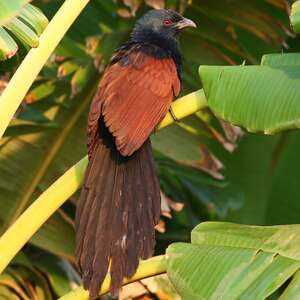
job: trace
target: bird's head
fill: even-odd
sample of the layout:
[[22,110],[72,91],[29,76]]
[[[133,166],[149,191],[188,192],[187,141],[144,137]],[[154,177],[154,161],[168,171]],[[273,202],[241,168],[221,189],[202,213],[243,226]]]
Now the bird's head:
[[172,10],[161,9],[157,10],[150,10],[145,14],[137,21],[134,29],[132,35],[133,37],[136,36],[151,34],[159,35],[160,37],[168,39],[176,39],[181,31],[186,28],[191,27],[196,27],[196,24],[191,20],[184,17],[178,13]]

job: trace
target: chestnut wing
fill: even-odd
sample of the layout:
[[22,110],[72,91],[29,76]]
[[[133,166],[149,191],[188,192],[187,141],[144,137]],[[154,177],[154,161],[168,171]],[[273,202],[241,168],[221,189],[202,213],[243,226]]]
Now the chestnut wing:
[[88,130],[88,141],[89,153],[91,153],[97,133],[98,119],[102,115],[106,126],[115,138],[117,150],[124,156],[128,156],[139,149],[168,111],[172,101],[173,97],[178,95],[180,91],[180,81],[177,74],[176,66],[173,60],[169,58],[161,59],[157,59],[142,52],[132,52],[124,56],[116,63],[107,68],[100,84],[99,89],[93,101],[89,115]]

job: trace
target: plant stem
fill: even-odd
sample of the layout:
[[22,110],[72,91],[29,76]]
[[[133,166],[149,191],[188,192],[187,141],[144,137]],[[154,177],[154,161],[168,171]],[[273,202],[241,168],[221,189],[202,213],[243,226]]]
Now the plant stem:
[[[140,280],[152,276],[161,274],[166,272],[167,266],[167,259],[165,255],[160,255],[162,256],[157,256],[147,260],[141,261],[138,268],[136,273],[132,278],[124,280],[124,284]],[[89,295],[88,291],[84,290],[83,287],[78,287],[58,300],[89,300]],[[106,294],[109,290],[110,284],[110,277],[111,276],[107,275],[103,283],[100,293],[100,295]]]
[[[88,162],[87,156],[71,168],[52,185],[30,206],[24,212],[8,230],[4,233],[0,239],[0,274],[13,258],[32,236],[47,220],[56,210],[80,188],[84,177],[84,173]],[[207,106],[206,98],[202,90],[199,90],[175,101],[172,106],[174,114],[179,118],[183,118],[204,108]],[[162,122],[159,128],[165,127],[173,123],[174,121],[169,112]]]
[[0,140],[4,133],[15,113],[32,84],[49,57],[74,21],[87,4],[88,4],[89,0],[66,0],[51,21],[42,34],[40,38],[39,46],[30,50],[10,81],[0,98]]

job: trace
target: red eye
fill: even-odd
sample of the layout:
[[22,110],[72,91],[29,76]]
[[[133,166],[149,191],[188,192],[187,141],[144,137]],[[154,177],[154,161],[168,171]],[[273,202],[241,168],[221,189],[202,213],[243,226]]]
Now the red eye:
[[163,22],[163,23],[165,26],[169,26],[173,24],[173,21],[170,19],[165,19]]

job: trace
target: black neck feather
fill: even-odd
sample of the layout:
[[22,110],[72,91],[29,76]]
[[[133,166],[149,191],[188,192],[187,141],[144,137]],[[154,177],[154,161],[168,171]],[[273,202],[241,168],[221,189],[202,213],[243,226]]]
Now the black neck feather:
[[137,45],[141,46],[140,50],[158,59],[171,58],[173,59],[176,65],[179,78],[181,78],[182,68],[182,60],[178,43],[177,39],[173,37],[171,38],[164,35],[161,35],[151,30],[151,29],[144,28],[142,29],[135,29],[131,35],[129,41],[121,48],[129,48],[132,46]]

